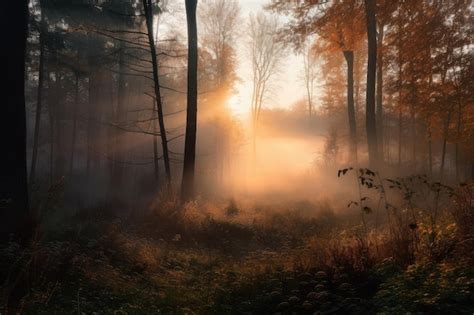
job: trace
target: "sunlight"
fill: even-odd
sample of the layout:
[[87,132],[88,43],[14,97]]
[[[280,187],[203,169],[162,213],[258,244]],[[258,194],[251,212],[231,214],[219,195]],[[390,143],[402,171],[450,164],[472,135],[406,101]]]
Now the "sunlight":
[[473,45],[470,36],[474,31],[472,1],[292,0],[73,0],[0,0],[2,39],[3,87],[0,137],[4,153],[0,171],[0,314],[470,314],[474,314],[474,148]]
[[227,103],[228,108],[230,109],[233,114],[241,115],[249,112],[249,109],[242,100],[242,96],[239,94],[233,94],[228,98]]

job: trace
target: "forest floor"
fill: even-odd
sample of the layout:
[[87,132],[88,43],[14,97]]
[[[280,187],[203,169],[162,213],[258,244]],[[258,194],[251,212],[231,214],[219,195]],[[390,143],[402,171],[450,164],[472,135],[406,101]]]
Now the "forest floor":
[[[276,211],[269,206],[254,206],[250,209],[242,209],[232,202],[226,204],[192,203],[182,207],[171,201],[159,204],[150,214],[118,218],[99,209],[92,209],[73,218],[69,226],[49,230],[27,251],[13,243],[1,249],[2,263],[2,279],[8,279],[17,270],[28,270],[29,293],[22,300],[22,313],[29,314],[307,314],[427,313],[432,314],[462,313],[472,314],[474,310],[474,268],[468,255],[464,254],[465,248],[458,248],[439,259],[390,255],[388,243],[368,241],[359,235],[358,214],[335,215],[334,210],[326,205],[317,205],[306,202],[296,202]],[[8,284],[12,280],[5,280],[2,291],[5,298],[8,294]]]

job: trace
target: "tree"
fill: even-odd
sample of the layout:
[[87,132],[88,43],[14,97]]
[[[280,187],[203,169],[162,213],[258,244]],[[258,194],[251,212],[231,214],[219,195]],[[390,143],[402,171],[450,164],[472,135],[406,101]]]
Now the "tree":
[[[202,119],[201,132],[205,133],[207,125],[203,122],[207,120],[215,131],[210,142],[210,148],[198,147],[198,150],[213,151],[208,158],[213,160],[210,173],[214,175],[215,185],[220,187],[222,192],[230,181],[226,181],[232,160],[231,147],[239,144],[232,140],[235,125],[232,114],[225,105],[235,90],[235,84],[238,80],[237,71],[238,67],[236,45],[239,34],[240,12],[240,7],[237,0],[205,0],[200,3],[198,11],[199,41],[198,82],[199,80],[199,105],[200,117],[209,117]],[[196,166],[200,167],[200,160]]]
[[256,160],[256,140],[259,116],[260,115],[264,99],[270,87],[270,80],[277,71],[284,54],[284,46],[282,42],[277,40],[277,35],[276,30],[279,22],[275,16],[269,17],[262,13],[255,15],[250,15],[249,30],[250,32],[248,45],[251,62],[253,81],[253,87],[251,104],[252,126],[253,127],[252,134],[254,161]]
[[306,44],[303,50],[303,63],[304,67],[303,72],[303,78],[307,95],[308,109],[309,126],[311,127],[313,109],[314,97],[314,91],[315,83],[317,76],[317,64],[315,55],[311,45]]
[[356,120],[354,98],[354,51],[358,48],[363,34],[362,9],[358,3],[352,0],[334,1],[328,5],[322,1],[305,1],[294,3],[290,3],[280,0],[273,0],[270,8],[287,15],[291,15],[292,19],[283,27],[284,39],[299,48],[308,37],[317,34],[317,40],[326,42],[326,49],[332,51],[342,52],[346,61],[347,69],[347,110],[350,140],[350,150],[354,159],[357,160],[357,141]]
[[198,13],[200,24],[200,33],[201,49],[209,52],[212,59],[212,64],[207,64],[206,67],[213,67],[214,83],[213,89],[217,94],[219,100],[227,98],[230,93],[237,76],[235,72],[236,65],[234,44],[237,36],[237,28],[240,17],[240,8],[237,0],[204,0],[201,5]]
[[143,6],[145,13],[147,29],[148,42],[149,42],[151,58],[153,70],[154,92],[155,93],[154,97],[155,101],[159,124],[161,141],[163,150],[163,157],[165,168],[167,183],[169,186],[171,183],[171,172],[167,137],[166,130],[164,123],[163,107],[159,81],[158,68],[156,48],[155,44],[153,26],[154,28],[153,8],[151,0],[143,0]]
[[31,163],[29,178],[30,185],[34,183],[35,178],[37,161],[38,151],[38,146],[40,130],[41,119],[43,99],[44,82],[45,62],[45,53],[46,55],[45,46],[45,39],[46,25],[45,20],[44,13],[42,11],[38,29],[39,33],[39,42],[40,48],[39,54],[38,77],[37,100],[36,112],[35,119],[34,142],[33,143]]
[[187,96],[187,107],[186,124],[185,145],[182,183],[181,200],[186,201],[191,200],[194,196],[195,191],[194,186],[195,167],[196,145],[197,115],[197,80],[198,58],[198,48],[197,25],[196,18],[197,0],[185,0],[186,10],[188,37],[188,73]]
[[377,38],[375,8],[375,0],[365,0],[365,7],[367,31],[368,53],[367,76],[366,103],[366,126],[369,157],[369,163],[371,167],[376,167],[378,162],[378,152],[376,128],[375,103],[376,72],[377,54]]
[[23,233],[23,240],[27,239],[32,232],[24,225],[29,214],[27,181],[26,140],[25,88],[24,84],[25,74],[25,56],[28,16],[28,1],[24,0],[19,1],[2,1],[0,5],[0,23],[2,39],[9,43],[0,53],[0,61],[8,79],[2,85],[3,106],[0,121],[0,134],[2,146],[6,151],[2,153],[2,160],[0,164],[0,232],[2,241],[7,241],[10,233],[18,234]]

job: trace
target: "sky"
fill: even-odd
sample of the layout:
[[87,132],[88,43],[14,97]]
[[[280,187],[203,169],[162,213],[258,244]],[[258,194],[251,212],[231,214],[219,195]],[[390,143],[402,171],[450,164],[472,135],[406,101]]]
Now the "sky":
[[[250,108],[252,89],[252,77],[251,64],[248,60],[248,54],[245,42],[247,35],[247,26],[250,14],[255,14],[262,10],[265,5],[269,3],[269,0],[237,0],[241,8],[241,22],[239,26],[236,47],[238,59],[238,73],[240,80],[235,87],[236,93],[229,99],[228,104],[233,113],[237,116],[242,118],[250,112]],[[296,101],[305,99],[306,93],[302,79],[303,65],[303,61],[302,56],[296,54],[290,48],[280,66],[279,70],[270,81],[271,86],[267,98],[262,107],[269,108],[291,108]],[[170,6],[171,11],[165,19],[169,21],[174,21],[174,25],[181,25],[184,38],[186,34],[185,24],[183,25],[183,18],[185,21],[183,1],[176,6]],[[205,5],[202,1],[197,5]],[[198,26],[198,37],[199,35],[199,24]],[[272,14],[267,11],[266,14]]]
[[[297,55],[290,49],[287,56],[283,61],[281,65],[280,70],[272,79],[272,87],[267,101],[265,102],[264,107],[278,107],[289,108],[298,100],[304,99],[305,95],[304,84],[301,78],[301,74],[303,70],[303,61],[301,56]],[[252,89],[251,66],[248,59],[244,41],[242,38],[246,32],[246,26],[250,14],[263,10],[263,6],[268,3],[268,0],[238,0],[241,7],[242,23],[242,27],[239,31],[241,40],[237,41],[237,47],[239,62],[239,70],[241,82],[236,85],[237,94],[233,96],[229,102],[229,106],[235,114],[241,115],[249,112],[250,106]]]

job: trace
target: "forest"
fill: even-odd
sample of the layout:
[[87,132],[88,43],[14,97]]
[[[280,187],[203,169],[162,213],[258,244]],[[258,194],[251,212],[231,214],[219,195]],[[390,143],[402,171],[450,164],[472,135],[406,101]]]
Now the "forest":
[[0,2],[1,66],[6,80],[1,85],[0,143],[0,314],[184,314],[474,314],[474,2],[468,0],[5,0]]

